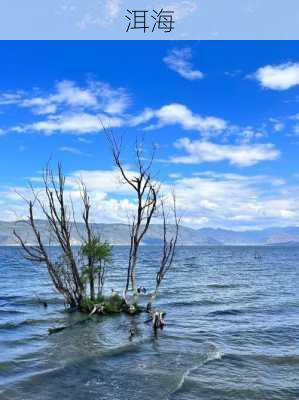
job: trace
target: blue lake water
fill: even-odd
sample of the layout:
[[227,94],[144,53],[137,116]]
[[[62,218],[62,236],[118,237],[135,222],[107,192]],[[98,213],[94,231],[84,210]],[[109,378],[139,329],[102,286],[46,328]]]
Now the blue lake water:
[[[49,336],[47,328],[69,324],[84,317],[78,313],[66,314],[61,298],[53,289],[46,271],[23,260],[17,248],[0,247],[0,400],[101,399],[106,400],[148,399],[191,400],[195,399],[214,400],[276,400],[299,400],[299,248],[269,247],[182,247],[178,249],[174,270],[170,272],[161,290],[158,306],[167,312],[166,329],[155,338],[144,314],[137,316],[95,317],[90,321]],[[113,265],[109,270],[107,291],[123,287],[125,281],[127,248],[115,247]],[[139,283],[150,288],[149,279],[156,267],[161,249],[157,247],[143,247],[139,267]],[[137,334],[133,341],[129,340],[129,327],[135,327]],[[37,295],[49,303],[46,309],[38,302]],[[262,258],[255,258],[256,249]]]

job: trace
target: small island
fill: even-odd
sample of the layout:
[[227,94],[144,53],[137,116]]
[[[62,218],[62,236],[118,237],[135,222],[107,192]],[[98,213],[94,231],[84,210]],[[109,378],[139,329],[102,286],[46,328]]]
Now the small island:
[[[155,154],[154,148],[150,160],[146,163],[137,140],[134,151],[138,166],[136,175],[125,170],[121,158],[121,141],[116,139],[112,132],[105,129],[107,139],[110,146],[115,166],[119,172],[124,184],[128,186],[135,194],[136,200],[136,208],[132,214],[129,226],[130,249],[127,264],[127,276],[122,295],[114,291],[108,296],[105,292],[106,270],[111,258],[112,246],[95,233],[90,218],[92,203],[86,186],[83,180],[78,181],[82,210],[83,232],[80,232],[82,243],[78,249],[72,245],[72,230],[76,228],[78,221],[74,218],[75,212],[72,206],[72,200],[66,198],[65,183],[67,181],[60,163],[55,172],[48,164],[43,172],[43,193],[38,192],[31,186],[32,199],[28,201],[28,219],[19,223],[25,223],[29,225],[35,237],[36,245],[28,245],[16,228],[14,234],[22,249],[23,255],[26,259],[42,267],[46,267],[55,288],[63,297],[68,310],[72,311],[76,310],[91,316],[96,313],[104,315],[119,313],[125,313],[129,315],[145,312],[149,314],[155,333],[159,329],[163,329],[165,313],[153,307],[159,292],[160,285],[173,264],[179,232],[180,218],[177,214],[175,194],[173,190],[171,199],[165,198],[161,192],[160,187],[153,176],[153,165]],[[163,225],[163,250],[158,269],[154,277],[155,287],[153,293],[149,294],[146,306],[139,306],[139,295],[146,292],[146,288],[137,286],[136,280],[138,271],[139,250],[143,240],[152,222],[153,217],[161,218]],[[44,241],[43,234],[37,226],[36,209],[44,216],[48,226],[48,244]],[[59,256],[51,255],[51,245],[59,246]],[[61,331],[67,327],[49,328],[49,334]],[[169,218],[170,212],[175,229],[169,232]]]

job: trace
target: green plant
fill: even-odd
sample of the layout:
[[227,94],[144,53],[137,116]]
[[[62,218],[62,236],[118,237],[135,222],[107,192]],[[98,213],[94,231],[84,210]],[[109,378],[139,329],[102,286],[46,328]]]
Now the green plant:
[[102,296],[100,296],[93,300],[91,298],[87,297],[83,299],[81,306],[81,310],[87,312],[91,312],[94,307],[94,305],[102,304],[105,302],[105,298]]
[[111,257],[112,251],[112,246],[111,246],[106,242],[101,242],[100,238],[94,236],[90,239],[92,240],[87,241],[82,245],[81,250],[83,255],[92,259],[94,263],[97,263],[101,261],[106,260],[106,261]]
[[105,297],[104,304],[104,311],[108,313],[119,313],[122,311],[124,303],[124,301],[120,295],[116,294],[111,295],[113,296]]
[[112,247],[106,242],[102,242],[98,236],[92,235],[81,247],[81,254],[87,258],[87,263],[82,270],[82,279],[85,285],[89,282],[90,288],[90,296],[93,301],[95,299],[94,290],[96,277],[97,277],[98,295],[99,297],[102,293],[104,284],[106,265],[110,262],[112,253]]

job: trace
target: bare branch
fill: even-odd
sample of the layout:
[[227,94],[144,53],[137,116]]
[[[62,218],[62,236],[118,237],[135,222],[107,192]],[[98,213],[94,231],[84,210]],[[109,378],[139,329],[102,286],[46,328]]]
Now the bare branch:
[[[43,181],[46,204],[41,199],[31,184],[29,186],[33,195],[33,200],[27,201],[29,210],[29,215],[26,223],[31,227],[36,243],[34,246],[27,245],[21,235],[14,231],[14,234],[24,253],[25,258],[33,262],[46,264],[49,273],[57,290],[64,296],[67,302],[73,306],[79,306],[83,296],[83,292],[84,288],[81,280],[79,271],[73,251],[71,243],[71,224],[67,206],[65,202],[65,177],[63,174],[61,165],[58,163],[58,174],[57,179],[48,164],[43,173]],[[34,214],[34,209],[37,204],[46,220],[49,231],[49,241],[53,236],[60,247],[62,255],[61,261],[54,259],[50,259],[47,249],[43,241],[42,236],[36,224],[36,220]]]
[[174,232],[172,236],[168,238],[168,234],[167,230],[169,225],[168,220],[166,213],[163,198],[161,201],[161,209],[163,225],[163,250],[161,259],[160,263],[160,267],[156,275],[156,285],[155,290],[151,298],[149,305],[150,308],[157,296],[160,286],[166,274],[171,268],[174,259],[178,238],[181,219],[177,214],[176,199],[174,192],[172,194],[172,210],[174,225]]
[[152,179],[151,169],[155,155],[155,151],[153,150],[149,163],[145,164],[142,154],[141,144],[136,139],[135,146],[135,158],[137,162],[137,174],[132,177],[130,173],[126,171],[121,160],[121,147],[122,141],[117,141],[115,137],[111,131],[105,130],[106,136],[111,148],[114,161],[116,167],[119,171],[125,182],[134,190],[137,202],[136,211],[133,217],[132,222],[129,226],[130,232],[130,246],[125,293],[125,297],[130,287],[137,297],[136,276],[136,269],[139,253],[139,247],[144,236],[148,230],[153,216],[156,210],[158,193],[160,188],[158,184]]

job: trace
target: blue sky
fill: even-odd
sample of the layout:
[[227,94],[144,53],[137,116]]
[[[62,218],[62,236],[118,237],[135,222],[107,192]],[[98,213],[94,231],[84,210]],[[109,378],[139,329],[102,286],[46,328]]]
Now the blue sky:
[[90,190],[95,204],[93,220],[105,222],[125,221],[132,208],[131,193],[119,183],[99,120],[113,128],[116,135],[122,135],[125,144],[123,158],[128,170],[134,171],[135,165],[130,150],[136,136],[143,137],[146,150],[153,144],[158,146],[156,169],[166,194],[175,185],[180,210],[184,213],[184,224],[195,227],[211,226],[238,229],[250,229],[281,225],[286,226],[299,224],[299,180],[298,157],[299,133],[299,67],[297,42],[187,42],[182,41],[158,42],[62,42],[1,42],[0,87],[0,139],[1,143],[0,174],[0,219],[9,220],[24,216],[25,208],[15,191],[27,194],[26,183],[29,178],[38,187],[40,183],[40,172],[50,156],[54,163],[60,159],[69,178],[68,191],[76,199],[76,178],[83,176]]

